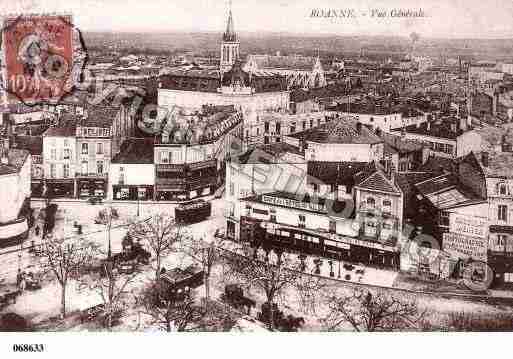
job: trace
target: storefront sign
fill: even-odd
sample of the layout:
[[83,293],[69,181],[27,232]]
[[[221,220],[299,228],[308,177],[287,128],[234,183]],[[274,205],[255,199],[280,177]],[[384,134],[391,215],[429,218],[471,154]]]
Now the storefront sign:
[[273,205],[277,205],[286,207],[313,211],[320,212],[327,212],[324,205],[318,204],[320,203],[315,203],[305,202],[293,199],[266,195],[262,195],[262,202],[267,203]]
[[487,261],[487,239],[485,238],[475,237],[463,235],[455,233],[443,233],[443,250],[457,258],[465,259],[470,258],[479,261]]
[[482,217],[470,216],[453,213],[450,214],[449,228],[449,232],[469,236],[482,238],[486,238],[487,234],[487,228],[488,226],[487,219]]
[[209,160],[211,161],[206,161],[194,163],[187,164],[191,170],[195,170],[204,168],[213,167],[217,167],[217,163],[216,160]]

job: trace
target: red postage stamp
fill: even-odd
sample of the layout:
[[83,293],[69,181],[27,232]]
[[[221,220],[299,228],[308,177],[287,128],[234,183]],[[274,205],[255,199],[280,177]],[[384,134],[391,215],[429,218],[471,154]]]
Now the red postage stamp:
[[73,29],[71,15],[24,15],[15,17],[9,17],[5,20],[2,35],[2,41],[4,69],[4,86],[9,94],[11,100],[17,100],[29,104],[58,101],[69,89],[73,58]]

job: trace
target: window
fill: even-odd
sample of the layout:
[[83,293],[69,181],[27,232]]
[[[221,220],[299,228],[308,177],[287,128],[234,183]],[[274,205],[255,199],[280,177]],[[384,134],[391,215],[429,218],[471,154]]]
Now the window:
[[88,162],[86,161],[82,161],[81,166],[81,173],[83,174],[87,174],[88,172]]
[[63,159],[70,159],[71,155],[70,154],[70,149],[66,148],[64,148],[63,153]]
[[366,200],[367,205],[371,208],[374,208],[375,204],[375,199],[372,197],[368,197]]
[[298,218],[299,216],[299,221],[298,226],[301,228],[305,228],[305,223],[306,219],[304,215],[299,215]]
[[103,174],[104,166],[103,161],[97,161],[97,173],[99,174]]
[[450,216],[449,212],[443,211],[440,213],[439,224],[441,226],[449,226],[449,216]]
[[50,156],[51,160],[56,160],[56,158],[57,150],[54,148],[52,148],[50,152]]
[[81,148],[81,153],[84,154],[88,154],[88,144],[86,143],[82,143]]
[[497,186],[497,194],[503,195],[507,195],[508,193],[508,188],[506,183],[499,183]]
[[70,168],[69,164],[64,164],[63,167],[63,176],[64,178],[68,178],[70,174]]
[[256,133],[258,137],[259,135],[259,129],[257,126]]
[[509,283],[513,282],[513,273],[504,273],[504,281]]
[[98,144],[97,142],[96,151],[97,149],[96,153],[99,154],[103,154],[103,143],[99,142]]
[[305,130],[306,128],[306,121],[303,121],[302,124],[302,129]]
[[269,122],[266,121],[264,124],[264,131],[265,133],[269,133]]
[[319,184],[315,183],[313,183],[313,192],[315,193],[319,193]]
[[63,144],[64,142],[64,147],[68,147],[69,145],[69,140],[68,139],[64,139]]
[[275,223],[276,223],[276,216],[275,214],[271,214],[270,217],[270,222]]
[[161,151],[160,154],[160,162],[163,163],[169,163],[169,152],[167,151]]
[[296,127],[294,122],[290,127],[290,133],[295,133],[296,131]]
[[390,200],[385,199],[382,203],[383,205],[383,212],[386,213],[391,213],[391,208],[392,204]]
[[275,126],[276,126],[276,134],[280,134],[281,132],[281,123],[279,122],[277,122]]
[[55,164],[51,164],[50,167],[50,177],[52,178],[56,178],[56,166]]
[[120,167],[119,170],[119,177],[118,182],[121,186],[122,185],[124,184],[124,180],[125,176],[124,167]]
[[310,127],[311,129],[314,125],[314,121],[312,120],[310,120]]
[[508,209],[506,205],[499,205],[498,208],[498,220],[503,221],[507,221],[507,209]]

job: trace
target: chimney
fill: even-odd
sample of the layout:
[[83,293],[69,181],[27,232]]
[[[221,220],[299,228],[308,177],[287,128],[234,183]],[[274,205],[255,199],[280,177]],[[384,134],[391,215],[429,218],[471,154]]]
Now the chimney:
[[489,153],[487,152],[482,152],[481,155],[481,160],[482,164],[484,167],[488,167],[489,163]]

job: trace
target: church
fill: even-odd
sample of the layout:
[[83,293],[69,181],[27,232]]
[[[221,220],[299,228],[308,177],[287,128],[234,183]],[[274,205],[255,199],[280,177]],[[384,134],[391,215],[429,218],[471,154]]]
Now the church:
[[203,105],[218,105],[222,106],[231,105],[242,111],[246,120],[253,121],[260,113],[269,112],[288,112],[290,104],[290,96],[286,76],[277,72],[262,70],[246,71],[240,57],[239,49],[240,43],[234,28],[233,16],[230,8],[228,14],[227,25],[222,37],[220,64],[219,69],[205,68],[173,68],[162,73],[159,80],[158,97],[158,105],[171,110],[175,106],[193,111],[200,110]]

